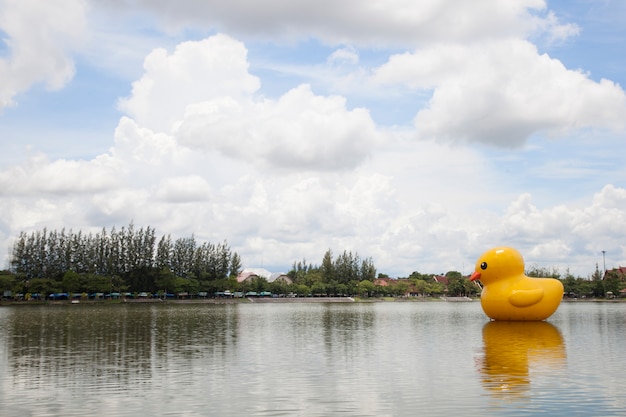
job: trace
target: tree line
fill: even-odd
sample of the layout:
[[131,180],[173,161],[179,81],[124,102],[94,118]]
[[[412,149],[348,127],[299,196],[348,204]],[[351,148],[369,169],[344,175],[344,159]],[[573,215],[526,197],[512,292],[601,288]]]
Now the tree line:
[[155,229],[149,226],[138,228],[131,224],[118,230],[114,227],[108,231],[104,227],[98,234],[61,230],[40,230],[29,233],[21,232],[14,243],[10,259],[10,268],[17,281],[25,285],[30,292],[67,291],[155,291],[159,289],[178,289],[207,287],[206,283],[222,280],[238,274],[241,268],[241,259],[237,253],[232,251],[226,241],[216,244],[206,242],[199,245],[193,236],[172,240],[171,235],[164,235],[157,241]]
[[[226,241],[216,244],[206,242],[199,245],[193,236],[172,240],[170,234],[157,238],[155,229],[149,226],[138,228],[131,222],[127,227],[106,229],[93,233],[43,229],[29,233],[21,232],[13,245],[10,261],[10,271],[0,272],[0,290],[47,294],[55,292],[150,292],[154,293],[205,292],[212,294],[219,291],[269,291],[275,294],[322,295],[398,296],[410,293],[418,295],[474,296],[480,289],[458,271],[450,271],[445,274],[447,285],[435,281],[432,274],[413,273],[408,277],[388,281],[388,285],[375,285],[377,271],[372,258],[361,258],[358,253],[344,250],[335,257],[330,249],[325,252],[319,265],[313,265],[305,260],[294,262],[288,275],[293,283],[269,282],[262,278],[249,282],[238,283],[236,278],[242,267],[241,257],[231,250]],[[608,293],[618,294],[625,285],[623,278],[611,273],[603,278],[596,264],[596,270],[591,279],[576,278],[567,272],[563,278],[558,271],[533,267],[526,275],[557,278],[564,284],[566,296],[577,297],[603,297]],[[378,274],[378,278],[389,278],[384,274]]]
[[371,257],[362,259],[359,254],[345,250],[334,258],[332,250],[328,249],[323,256],[320,266],[307,263],[306,259],[293,263],[292,268],[287,275],[289,276],[296,288],[295,292],[299,294],[306,291],[312,295],[356,295],[370,292],[366,288],[368,284],[373,282],[376,277],[376,268]]
[[98,292],[109,293],[115,292],[190,293],[205,292],[211,294],[225,290],[247,292],[269,291],[275,294],[320,295],[372,295],[376,269],[372,258],[361,258],[356,252],[344,251],[334,258],[330,248],[324,255],[320,266],[314,266],[304,261],[294,262],[292,270],[287,274],[293,283],[269,282],[262,277],[251,282],[238,283],[236,277],[241,270],[241,258],[225,243],[197,243],[194,236],[173,240],[169,234],[157,239],[155,229],[149,226],[137,228],[131,222],[127,227],[107,229],[94,233],[42,229],[28,233],[22,231],[14,243],[10,259],[10,271],[0,274],[0,289],[21,293],[36,293],[44,295],[57,292],[86,293]]
[[558,279],[563,283],[565,296],[567,298],[604,298],[610,295],[619,296],[621,290],[626,289],[626,282],[623,277],[615,270],[608,270],[604,275],[599,269],[598,263],[596,264],[594,273],[588,278],[574,277],[567,269],[564,275],[561,275],[558,270],[545,268],[533,267],[526,274],[535,277],[549,277]]

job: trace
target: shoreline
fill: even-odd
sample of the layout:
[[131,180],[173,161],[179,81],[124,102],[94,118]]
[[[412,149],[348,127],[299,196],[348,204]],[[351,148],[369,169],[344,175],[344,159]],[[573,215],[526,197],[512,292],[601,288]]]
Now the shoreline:
[[[297,303],[365,303],[406,302],[479,302],[481,298],[457,297],[420,297],[404,298],[382,297],[363,298],[353,297],[265,297],[262,298],[249,297],[245,298],[217,298],[195,299],[172,299],[168,300],[156,299],[130,299],[108,300],[56,300],[0,301],[0,307],[17,306],[74,305],[110,305],[133,304],[212,304],[216,305],[239,304],[274,304]],[[617,303],[626,302],[626,299],[601,299],[597,298],[581,299],[572,299],[564,298],[561,303]]]
[[365,298],[345,297],[247,297],[243,298],[209,298],[203,299],[199,298],[189,299],[170,299],[166,300],[158,299],[144,299],[92,300],[40,300],[18,301],[0,301],[0,307],[5,306],[32,306],[55,305],[112,305],[135,304],[274,304],[297,303],[366,303],[389,302],[441,302],[446,300],[438,298],[402,298],[380,297]]

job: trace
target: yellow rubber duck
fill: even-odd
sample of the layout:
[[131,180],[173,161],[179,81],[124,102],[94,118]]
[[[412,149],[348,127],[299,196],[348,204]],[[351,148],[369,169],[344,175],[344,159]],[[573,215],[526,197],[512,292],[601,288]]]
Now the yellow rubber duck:
[[480,256],[476,263],[475,272],[470,276],[471,281],[480,280],[483,286],[481,297],[481,305],[485,314],[494,320],[523,321],[532,321],[545,320],[555,312],[563,298],[563,285],[559,280],[550,278],[535,278],[527,277],[524,273],[524,262],[520,253],[515,249],[508,247],[497,247],[487,251]]

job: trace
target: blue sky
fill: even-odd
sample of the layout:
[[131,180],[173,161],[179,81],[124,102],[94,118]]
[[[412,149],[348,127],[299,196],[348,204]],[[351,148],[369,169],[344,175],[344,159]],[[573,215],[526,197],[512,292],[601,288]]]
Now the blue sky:
[[72,228],[88,231],[129,224],[155,226],[157,233],[217,242],[226,239],[247,266],[286,272],[297,259],[319,263],[326,250],[349,250],[373,259],[380,272],[403,277],[413,272],[471,271],[478,256],[493,245],[518,247],[529,265],[556,269],[585,277],[592,274],[605,249],[607,267],[626,265],[626,167],[622,161],[626,151],[626,4],[616,1],[481,0],[465,6],[451,0],[416,3],[399,1],[345,2],[340,6],[306,0],[291,4],[274,1],[179,1],[174,9],[165,1],[108,1],[66,0],[55,2],[0,0],[0,253],[6,266],[14,238],[23,230]]

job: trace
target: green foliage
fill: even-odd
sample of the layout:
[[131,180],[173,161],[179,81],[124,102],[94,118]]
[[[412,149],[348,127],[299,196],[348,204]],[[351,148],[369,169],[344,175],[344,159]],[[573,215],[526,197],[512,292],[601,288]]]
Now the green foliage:
[[85,274],[84,277],[85,281],[85,285],[80,292],[97,292],[108,293],[113,292],[113,281],[112,277],[94,274]]
[[360,282],[358,287],[359,291],[359,295],[363,297],[368,297],[372,295],[375,289],[375,286],[372,281],[366,280],[364,280]]
[[602,274],[599,269],[598,264],[599,263],[596,263],[595,270],[591,277],[592,281],[601,281],[602,279]]
[[[374,280],[376,276],[376,269],[373,262],[372,258],[368,258],[361,261],[360,275],[360,279],[365,280]],[[357,257],[358,260],[358,254]]]
[[576,297],[578,297],[580,293],[579,283],[572,275],[568,275],[565,279],[561,280],[562,283],[564,288],[564,293],[570,295],[570,294]]
[[1,271],[0,274],[0,297],[6,291],[13,291],[16,283],[16,279],[15,276],[8,271]]
[[614,296],[618,296],[620,289],[620,278],[618,274],[614,271],[607,271],[604,280],[604,290],[605,294],[612,292]]
[[314,295],[322,295],[326,294],[326,285],[323,283],[318,281],[314,283],[311,287],[311,293]]
[[335,263],[333,259],[332,251],[329,249],[324,255],[322,260],[322,264],[320,270],[322,277],[323,282],[327,283],[335,279],[336,273],[336,267]]
[[337,296],[342,296],[349,295],[348,288],[350,287],[346,284],[341,283],[336,285],[334,294]]
[[253,291],[259,293],[265,291],[269,291],[269,284],[265,278],[261,277],[255,279],[250,282],[250,287],[249,291]]
[[301,261],[294,262],[292,266],[292,270],[287,274],[294,283],[304,283],[309,280],[308,276],[314,271],[319,271],[319,268],[315,267],[311,264],[307,264],[306,258]]
[[432,281],[433,274],[423,274],[416,271],[413,271],[408,278],[412,280],[420,280],[428,282],[428,281]]
[[344,252],[337,257],[333,263],[334,267],[334,274],[332,278],[337,280],[338,282],[342,282],[346,283],[352,280],[360,280],[359,273],[359,261],[358,256],[353,255],[352,252],[348,252],[344,250]]
[[427,293],[426,289],[428,285],[426,281],[422,279],[416,278],[411,278],[409,279],[414,286],[416,290],[419,294],[423,296]]
[[408,280],[404,280],[399,282],[392,286],[391,287],[391,295],[398,296],[402,296],[406,294],[409,290],[409,282],[406,281]]
[[26,287],[25,292],[28,293],[38,293],[44,295],[60,292],[61,288],[56,282],[49,279],[41,278],[34,278],[28,281],[27,280],[25,287]]
[[447,295],[456,297],[461,296],[468,296],[475,295],[478,289],[476,285],[471,282],[468,278],[463,276],[460,272],[456,271],[450,271],[445,274],[448,279],[448,290]]
[[303,284],[310,288],[313,293],[320,295],[324,294],[329,295],[355,295],[358,291],[358,283],[364,280],[368,280],[373,281],[376,276],[376,269],[371,258],[362,260],[359,255],[345,250],[335,258],[333,258],[333,252],[329,249],[324,253],[320,267],[315,267],[311,264],[307,265],[306,260],[293,263],[292,270],[287,274],[295,284]]
[[279,280],[268,284],[268,288],[271,293],[274,294],[287,294],[289,291],[288,286],[289,285],[284,282],[285,281]]
[[[606,281],[602,280],[599,271],[597,271],[592,276],[592,280],[586,279],[579,277],[575,277],[568,272],[565,278],[561,279],[564,289],[565,296],[571,298],[604,297],[606,291],[613,291],[606,289]],[[618,283],[616,287],[620,287]]]
[[233,277],[234,276],[235,277],[241,272],[242,268],[242,264],[240,256],[236,253],[233,253],[230,263],[230,267],[229,276]]
[[524,274],[531,277],[537,277],[552,278],[559,279],[561,276],[557,268],[549,268],[541,267],[534,265]]
[[602,280],[596,280],[598,281],[593,281],[592,286],[592,293],[593,297],[604,297],[605,295],[604,289],[604,285]]
[[183,291],[184,278],[177,277],[169,268],[163,267],[158,273],[155,283],[156,287],[161,291],[166,294],[168,293],[175,294]]
[[81,275],[73,271],[67,271],[64,275],[62,279],[62,287],[64,291],[69,292],[81,292],[86,290],[85,281]]
[[303,297],[308,295],[311,294],[312,289],[308,286],[303,284],[297,284],[296,287],[296,291],[295,291],[297,295]]
[[[263,279],[241,283],[235,279],[243,264],[238,254],[232,252],[226,241],[216,244],[205,242],[199,245],[194,236],[173,240],[169,234],[157,240],[154,227],[137,228],[131,223],[126,227],[92,233],[45,229],[29,233],[21,232],[12,249],[9,271],[0,271],[0,291],[11,291],[15,293],[86,292],[166,292],[171,293],[204,291],[211,293],[228,289],[232,291],[270,291],[275,294],[296,293],[301,296],[310,294],[327,295],[402,296],[410,291],[425,295],[437,296],[445,293],[454,296],[476,294],[478,288],[458,271],[449,271],[446,275],[448,282],[447,288],[433,280],[433,274],[426,274],[415,271],[405,280],[391,280],[388,286],[374,285],[377,271],[371,258],[362,259],[358,254],[345,250],[335,257],[330,249],[325,252],[319,267],[302,260],[294,263],[288,275],[292,280],[292,286],[279,282],[269,283]],[[533,266],[525,273],[530,276],[562,279],[566,293],[579,297],[603,297],[609,290],[616,296],[625,285],[623,278],[609,271],[604,279],[596,264],[595,272],[589,279],[577,278],[567,272],[563,278],[557,269]],[[389,278],[386,274],[378,273],[378,278]]]
[[427,283],[426,290],[427,294],[435,296],[439,296],[443,294],[445,291],[445,286],[441,283],[437,282]]
[[238,254],[232,252],[225,241],[219,244],[205,243],[198,245],[193,236],[172,241],[170,236],[164,236],[157,242],[154,228],[148,227],[138,229],[131,223],[126,227],[108,231],[104,228],[97,234],[60,230],[49,231],[45,229],[27,234],[22,231],[14,244],[10,260],[11,270],[22,284],[33,279],[48,279],[52,281],[47,287],[63,287],[66,291],[81,290],[108,292],[112,289],[129,289],[133,291],[155,291],[161,288],[161,282],[167,287],[173,285],[162,276],[162,271],[168,271],[177,277],[187,279],[184,283],[180,282],[175,286],[192,290],[207,285],[207,281],[223,279],[238,273],[241,268],[241,260]]
[[448,295],[451,296],[464,296],[465,294],[465,288],[463,280],[461,277],[451,277],[453,278],[449,278],[448,284],[447,289],[448,287]]

